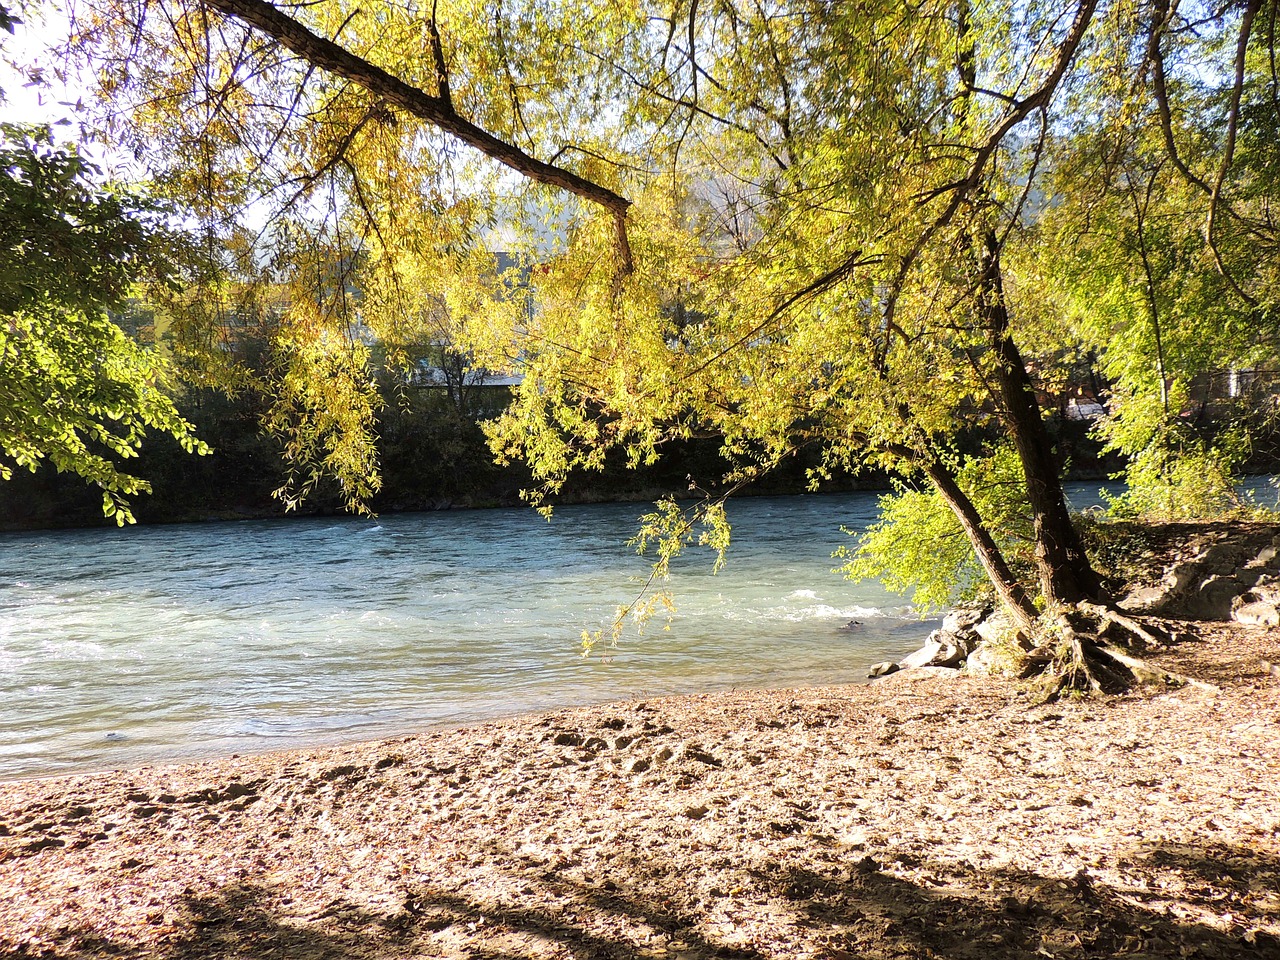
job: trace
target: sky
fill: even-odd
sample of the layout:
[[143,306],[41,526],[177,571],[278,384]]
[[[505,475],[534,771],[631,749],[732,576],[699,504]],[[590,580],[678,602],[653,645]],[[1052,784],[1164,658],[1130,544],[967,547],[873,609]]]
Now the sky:
[[[85,86],[71,76],[70,83],[59,82],[56,75],[57,57],[49,51],[49,47],[65,39],[68,29],[66,7],[59,5],[42,4],[43,22],[36,20],[37,14],[17,13],[21,17],[28,17],[27,21],[16,25],[13,36],[0,29],[0,90],[4,91],[0,104],[0,123],[61,125],[54,126],[55,140],[71,141],[77,139],[76,102],[85,96]],[[25,71],[43,67],[44,85],[30,84]],[[84,151],[100,163],[107,159],[102,150],[89,147]],[[16,5],[11,2],[4,4],[11,8]]]
[[[12,35],[0,30],[0,87],[4,92],[4,100],[0,105],[0,116],[6,122],[24,123],[51,122],[69,116],[70,111],[58,102],[67,100],[69,91],[54,79],[52,67],[55,62],[46,49],[49,44],[65,35],[66,22],[61,9],[44,11],[50,22],[34,22],[34,16],[22,12],[16,15],[29,18],[16,26]],[[27,85],[27,80],[17,68],[25,67],[46,67],[46,74],[53,85],[48,90]],[[71,102],[75,101],[78,95],[69,97]]]

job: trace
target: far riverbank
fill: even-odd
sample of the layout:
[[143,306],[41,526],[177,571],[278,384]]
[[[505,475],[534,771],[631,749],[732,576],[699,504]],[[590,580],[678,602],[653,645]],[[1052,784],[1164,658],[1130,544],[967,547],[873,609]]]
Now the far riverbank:
[[[202,406],[188,412],[215,453],[206,457],[190,456],[168,437],[150,438],[129,470],[152,483],[153,493],[129,498],[140,524],[343,516],[341,496],[324,484],[291,514],[274,494],[289,474],[273,441],[259,434],[256,417],[246,410],[234,416],[224,408],[226,400],[210,396]],[[369,505],[379,515],[438,510],[520,507],[520,491],[535,484],[524,465],[495,466],[477,421],[439,410],[410,412],[391,404],[383,414],[390,419],[379,429],[382,488]],[[632,470],[621,456],[609,457],[603,471],[575,473],[555,500],[558,504],[649,503],[666,496],[687,497],[691,481],[711,493],[732,465],[721,458],[721,440],[711,438],[667,444],[661,462]],[[72,474],[60,474],[46,466],[33,474],[20,470],[0,487],[0,531],[111,526],[115,521],[102,517],[101,492]],[[1103,454],[1099,442],[1089,436],[1090,422],[1055,419],[1052,427],[1073,481],[1101,482],[1124,466],[1116,456]],[[807,494],[809,469],[819,465],[816,451],[803,450],[741,493],[741,497]],[[824,494],[890,490],[888,476],[871,468],[855,475],[837,471],[822,485]]]

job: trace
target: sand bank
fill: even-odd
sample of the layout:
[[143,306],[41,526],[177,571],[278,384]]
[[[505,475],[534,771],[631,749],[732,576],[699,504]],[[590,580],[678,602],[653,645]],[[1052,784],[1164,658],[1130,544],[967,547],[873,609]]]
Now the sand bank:
[[1280,636],[1263,628],[1201,624],[1201,638],[1169,652],[1170,665],[1223,685],[1220,694],[1188,689],[1034,706],[1014,686],[937,671],[907,671],[869,686],[763,691],[625,702],[337,748],[0,785],[0,955],[58,957],[683,957],[1237,957],[1280,956],[1280,686],[1262,664],[1280,658]]

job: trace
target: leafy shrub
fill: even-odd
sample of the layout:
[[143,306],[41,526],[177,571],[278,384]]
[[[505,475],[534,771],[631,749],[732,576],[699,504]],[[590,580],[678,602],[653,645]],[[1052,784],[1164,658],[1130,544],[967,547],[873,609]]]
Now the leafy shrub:
[[[880,498],[881,518],[863,532],[844,531],[858,538],[855,547],[839,549],[835,555],[846,561],[838,570],[850,580],[878,579],[891,591],[912,595],[912,602],[922,615],[962,601],[983,598],[990,589],[984,573],[956,516],[935,491],[917,489],[902,481],[894,481],[895,492]],[[968,461],[957,473],[957,480],[988,525],[1016,576],[1032,572],[1031,522],[1020,464],[1013,449],[1002,446],[989,456]]]

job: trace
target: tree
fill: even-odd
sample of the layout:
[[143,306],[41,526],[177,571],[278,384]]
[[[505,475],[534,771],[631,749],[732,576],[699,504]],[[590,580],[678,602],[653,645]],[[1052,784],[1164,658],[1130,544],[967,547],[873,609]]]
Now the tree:
[[166,366],[159,357],[128,338],[110,318],[108,310],[122,308],[133,284],[143,279],[165,280],[171,267],[163,248],[168,239],[158,208],[139,197],[94,185],[95,168],[73,150],[54,146],[48,130],[0,125],[0,284],[0,479],[9,479],[14,468],[37,469],[42,462],[76,473],[103,490],[104,512],[122,524],[133,521],[125,497],[150,490],[147,482],[122,471],[117,460],[135,456],[148,429],[167,432],[191,452],[207,452],[166,392]]
[[[1274,3],[1171,4],[1165,0],[1098,0],[862,2],[694,0],[584,4],[471,0],[366,12],[340,1],[284,9],[259,0],[114,0],[87,18],[80,44],[113,104],[132,108],[135,136],[165,141],[179,162],[159,177],[176,195],[201,198],[209,231],[239,203],[275,201],[274,225],[348,244],[370,284],[405,289],[405,259],[453,276],[497,217],[551,208],[554,230],[529,235],[543,262],[535,322],[466,330],[464,343],[486,367],[520,356],[524,381],[510,410],[491,429],[498,454],[526,458],[552,493],[571,469],[599,467],[616,448],[638,463],[656,459],[668,440],[714,432],[737,463],[726,483],[745,483],[807,446],[820,447],[829,466],[877,465],[925,480],[951,513],[1005,607],[1027,628],[1047,610],[1067,635],[1108,611],[1065,501],[1036,388],[1055,347],[1083,339],[1104,349],[1123,395],[1142,339],[1081,332],[1078,314],[1045,307],[1081,239],[1093,240],[1087,213],[1095,199],[1116,219],[1154,156],[1164,156],[1168,197],[1188,189],[1204,214],[1197,245],[1224,303],[1253,331],[1274,315],[1276,234],[1269,211],[1274,188]],[[986,471],[965,466],[975,457],[1016,459],[1030,540],[1025,575],[979,489]],[[1118,318],[1126,333],[1156,318],[1163,345],[1192,311],[1187,292],[1153,275],[1147,314]],[[688,513],[665,507],[653,524],[668,556],[720,511],[713,503]],[[361,314],[375,330],[408,321],[403,299],[388,296]],[[1139,197],[1138,267],[1154,270],[1148,205]],[[313,283],[308,301],[339,321],[351,305]],[[519,173],[535,200],[511,199],[521,188],[491,164]],[[1080,270],[1074,288],[1084,293],[1103,275]],[[299,335],[316,337],[322,317],[309,312]],[[1075,643],[1069,652],[1077,662],[1098,645]]]
[[1165,517],[1220,509],[1232,501],[1233,470],[1246,454],[1251,411],[1219,407],[1215,424],[1203,423],[1206,402],[1191,404],[1192,386],[1233,368],[1275,368],[1280,337],[1276,307],[1276,231],[1269,209],[1276,185],[1273,157],[1278,123],[1274,58],[1275,5],[1239,4],[1206,11],[1224,16],[1209,29],[1195,28],[1166,3],[1154,3],[1141,52],[1115,50],[1108,71],[1118,78],[1145,64],[1152,78],[1151,95],[1124,109],[1078,92],[1072,110],[1082,118],[1054,149],[1048,180],[1057,200],[1036,225],[1046,238],[1030,248],[1044,297],[1071,326],[1069,335],[1101,358],[1106,376],[1116,384],[1102,432],[1112,448],[1128,455],[1126,508]]

